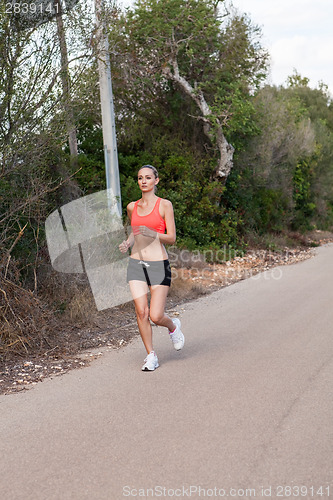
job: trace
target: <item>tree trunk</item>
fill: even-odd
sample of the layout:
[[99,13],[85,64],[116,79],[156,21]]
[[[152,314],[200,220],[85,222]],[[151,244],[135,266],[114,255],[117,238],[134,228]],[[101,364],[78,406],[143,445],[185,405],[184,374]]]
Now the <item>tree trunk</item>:
[[[62,16],[63,15],[61,0],[53,0],[56,14],[57,32],[59,41],[61,57],[61,75],[63,94],[63,110],[65,115],[66,125],[69,143],[71,165],[76,171],[77,167],[78,146],[73,106],[71,98],[71,85],[69,72],[68,55],[65,32]],[[70,178],[62,187],[61,191],[62,197],[62,203],[66,203],[78,198],[82,195],[82,192],[74,178]],[[57,168],[59,174],[65,178],[68,177],[68,172],[64,165],[59,165]]]
[[192,87],[186,79],[180,75],[178,65],[176,58],[172,58],[169,62],[163,69],[163,75],[175,82],[181,89],[184,92],[196,103],[200,110],[202,115],[200,118],[204,123],[203,130],[205,134],[213,144],[216,143],[219,151],[219,160],[213,174],[214,179],[220,178],[225,183],[233,166],[233,157],[234,149],[232,145],[228,143],[224,135],[221,123],[217,118],[212,123],[212,113],[210,108],[203,95],[202,91]]
[[68,59],[68,54],[64,27],[63,25],[61,0],[54,0],[54,6],[57,13],[56,17],[58,38],[60,47],[61,57],[61,67],[62,69],[61,74],[63,93],[64,112],[66,117],[66,124],[69,140],[69,144],[71,159],[71,163],[75,165],[77,161],[78,149],[74,114],[70,90],[71,90],[70,81]]

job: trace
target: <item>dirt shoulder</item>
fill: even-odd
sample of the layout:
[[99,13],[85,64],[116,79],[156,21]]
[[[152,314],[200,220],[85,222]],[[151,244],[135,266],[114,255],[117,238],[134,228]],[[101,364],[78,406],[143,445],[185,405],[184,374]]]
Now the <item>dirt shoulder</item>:
[[[103,354],[102,349],[117,349],[127,344],[139,335],[133,303],[129,303],[104,311],[96,312],[89,293],[84,300],[87,290],[80,294],[80,313],[76,322],[74,317],[72,323],[64,322],[59,316],[59,326],[54,336],[61,339],[61,346],[56,344],[43,352],[33,355],[27,353],[5,362],[0,373],[0,394],[7,394],[25,391],[47,378],[62,375],[70,370],[85,367],[94,359]],[[238,256],[224,262],[210,264],[194,257],[179,259],[179,264],[172,266],[173,279],[167,302],[167,311],[172,316],[179,314],[177,310],[181,305],[209,293],[274,267],[292,264],[311,258],[315,254],[314,246],[333,242],[333,233],[314,231],[307,236],[307,241],[295,248],[286,248],[278,251],[271,251],[255,249],[249,250],[242,256]]]

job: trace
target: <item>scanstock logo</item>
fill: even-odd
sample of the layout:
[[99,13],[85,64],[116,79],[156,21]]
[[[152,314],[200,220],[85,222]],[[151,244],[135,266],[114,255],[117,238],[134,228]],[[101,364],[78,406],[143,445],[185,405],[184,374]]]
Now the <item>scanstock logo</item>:
[[61,273],[86,273],[98,311],[126,303],[132,300],[127,280],[127,268],[129,256],[120,252],[119,244],[127,238],[126,231],[117,207],[117,200],[110,188],[75,200],[52,212],[45,221],[45,227],[48,250],[53,268]]
[[20,30],[28,29],[46,23],[50,21],[59,15],[65,14],[75,7],[79,0],[6,0],[6,14],[11,16],[17,29]]

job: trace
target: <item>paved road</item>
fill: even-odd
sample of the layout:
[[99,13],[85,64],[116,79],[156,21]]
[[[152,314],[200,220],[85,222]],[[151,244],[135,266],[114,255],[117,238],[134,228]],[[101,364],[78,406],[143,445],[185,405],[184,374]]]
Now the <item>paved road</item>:
[[333,379],[332,353],[333,349],[333,244],[316,249],[316,257],[298,264],[274,269],[226,288],[186,305],[182,317],[183,330],[186,334],[186,346],[182,352],[175,352],[164,329],[155,329],[155,347],[162,365],[153,373],[140,372],[144,354],[140,339],[119,351],[107,352],[90,366],[41,383],[29,391],[0,397],[0,500],[93,500],[133,498],[265,498],[328,498],[332,495],[333,461],[332,455]]

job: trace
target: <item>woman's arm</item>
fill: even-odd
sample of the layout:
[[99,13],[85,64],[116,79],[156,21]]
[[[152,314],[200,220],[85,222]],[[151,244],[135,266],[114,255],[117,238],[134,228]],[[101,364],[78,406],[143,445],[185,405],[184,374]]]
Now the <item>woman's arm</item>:
[[[119,245],[119,249],[122,253],[126,253],[130,247],[132,247],[134,243],[134,236],[133,232],[131,232],[127,240],[125,240]],[[131,221],[131,218],[134,207],[134,202],[130,202],[127,206],[127,214],[130,221]]]
[[174,215],[173,207],[172,203],[168,200],[161,200],[162,208],[164,212],[164,217],[166,225],[166,234],[158,234],[159,240],[162,244],[169,244],[171,245],[175,243],[176,239],[176,229]]

